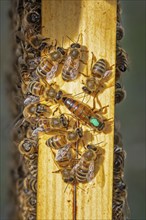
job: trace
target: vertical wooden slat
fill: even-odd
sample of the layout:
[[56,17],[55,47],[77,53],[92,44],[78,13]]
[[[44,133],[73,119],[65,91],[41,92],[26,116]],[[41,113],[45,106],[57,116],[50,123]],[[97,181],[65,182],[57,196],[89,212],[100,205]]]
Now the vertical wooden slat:
[[[112,129],[108,134],[99,133],[93,133],[94,138],[93,143],[103,141],[103,145],[100,146],[104,149],[104,159],[101,163],[100,167],[95,179],[91,183],[85,184],[79,184],[79,188],[76,189],[76,212],[74,216],[75,209],[74,204],[73,186],[68,186],[65,194],[64,191],[66,184],[62,181],[61,174],[51,173],[58,169],[54,162],[52,153],[45,145],[45,141],[50,135],[40,135],[39,154],[38,177],[38,193],[37,216],[37,220],[48,220],[75,219],[106,220],[112,219],[112,188],[113,166],[113,124]],[[116,41],[116,0],[108,1],[93,1],[79,0],[81,1],[71,0],[73,1],[63,0],[58,1],[52,0],[42,0],[42,27],[43,25],[42,34],[53,39],[57,39],[57,42],[61,45],[63,36],[64,38],[63,45],[66,49],[71,43],[66,36],[68,36],[76,42],[80,33],[83,36],[79,38],[79,43],[86,45],[89,51],[88,56],[88,64],[83,66],[82,71],[86,74],[90,75],[90,71],[92,56],[91,52],[93,52],[97,59],[102,58],[106,59],[112,67],[112,76],[104,92],[99,95],[102,106],[109,105],[106,116],[108,118],[112,118],[114,125],[114,88],[115,80],[114,73]],[[70,83],[62,82],[61,74],[54,79],[60,86],[60,88],[74,95],[82,91],[82,81],[86,79],[82,76],[73,82]],[[88,105],[92,106],[92,99],[89,99]],[[66,112],[65,108],[61,107],[62,112]],[[85,130],[87,126],[83,126],[83,130]],[[96,107],[99,108],[98,102]]]

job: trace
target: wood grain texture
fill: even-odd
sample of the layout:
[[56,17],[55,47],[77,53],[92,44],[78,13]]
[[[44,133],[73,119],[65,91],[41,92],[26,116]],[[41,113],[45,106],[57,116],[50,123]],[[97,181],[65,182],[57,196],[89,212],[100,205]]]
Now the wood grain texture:
[[[51,134],[40,134],[39,149],[38,178],[37,219],[40,220],[96,220],[108,220],[112,219],[112,189],[113,167],[113,135],[114,131],[113,127],[114,121],[114,101],[115,67],[116,33],[116,0],[108,1],[93,1],[79,0],[81,1],[71,0],[48,0],[50,1],[42,0],[42,27],[43,25],[42,34],[53,39],[57,39],[58,44],[61,45],[64,36],[63,46],[66,48],[72,43],[67,37],[68,35],[75,43],[77,40],[80,34],[79,43],[88,47],[88,61],[87,65],[81,65],[81,72],[90,75],[92,51],[97,59],[103,58],[107,60],[112,68],[112,76],[110,80],[107,84],[107,88],[98,96],[102,106],[109,105],[106,116],[108,119],[112,118],[113,122],[111,131],[107,134],[90,132],[93,133],[93,138],[92,143],[104,142],[100,145],[104,152],[104,159],[99,166],[99,170],[94,180],[87,184],[79,184],[79,188],[76,188],[76,194],[73,186],[69,185],[64,194],[64,192],[66,185],[62,180],[61,173],[51,173],[58,169],[54,161],[52,153],[49,148],[46,147],[45,142]],[[60,88],[74,95],[80,93],[82,90],[82,80],[84,81],[87,79],[81,75],[77,80],[68,83],[63,81],[61,78],[61,73],[54,80],[59,84]],[[84,101],[89,103],[88,105],[92,106],[93,102],[92,98],[86,97]],[[60,111],[69,113],[62,105]],[[84,131],[90,128],[86,126],[82,126]],[[96,108],[100,108],[97,102]],[[75,194],[76,196],[76,205],[75,202]],[[79,96],[78,99],[83,100]]]

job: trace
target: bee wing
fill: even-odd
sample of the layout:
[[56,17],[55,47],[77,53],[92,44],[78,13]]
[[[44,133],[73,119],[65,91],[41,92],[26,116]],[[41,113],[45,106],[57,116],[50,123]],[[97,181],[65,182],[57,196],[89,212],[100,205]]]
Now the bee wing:
[[93,179],[95,175],[94,174],[94,170],[95,166],[94,165],[94,161],[92,161],[89,166],[89,170],[87,176],[87,181],[89,182]]
[[64,63],[63,71],[64,70],[65,71],[69,69],[72,59],[71,56],[68,56]]
[[54,77],[56,72],[58,68],[58,64],[54,65],[53,65],[50,71],[47,73],[46,78],[47,82],[50,82],[53,77]]
[[111,73],[112,75],[112,70],[107,70],[104,74],[103,78],[105,79],[106,78],[110,77]]
[[38,134],[38,132],[42,132],[44,129],[40,127],[38,127],[32,132],[32,136],[37,136]]
[[70,145],[67,145],[57,151],[57,153],[55,159],[56,161],[60,161],[67,153],[69,151]]
[[25,106],[31,104],[29,103],[34,103],[39,102],[40,98],[39,97],[30,95],[31,96],[27,97],[24,101],[24,104]]

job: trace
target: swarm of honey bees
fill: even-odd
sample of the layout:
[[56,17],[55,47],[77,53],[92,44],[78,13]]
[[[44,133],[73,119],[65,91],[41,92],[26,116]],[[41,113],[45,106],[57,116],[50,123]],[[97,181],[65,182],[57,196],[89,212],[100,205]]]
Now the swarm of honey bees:
[[[97,158],[101,157],[102,154],[97,144],[88,143],[84,143],[84,131],[81,125],[86,125],[97,133],[101,132],[106,133],[110,125],[110,123],[103,113],[104,107],[99,110],[96,109],[95,105],[97,98],[97,94],[102,92],[106,87],[106,82],[111,78],[112,70],[107,60],[100,58],[92,65],[91,72],[91,76],[86,76],[85,81],[81,89],[84,96],[88,95],[93,97],[93,108],[76,97],[63,90],[61,90],[54,79],[60,74],[63,81],[69,83],[75,81],[81,74],[79,69],[83,51],[81,44],[73,42],[67,49],[62,46],[58,46],[57,41],[51,42],[49,38],[41,35],[41,0],[14,0],[12,10],[10,14],[15,35],[15,42],[14,49],[16,55],[14,59],[14,68],[15,74],[9,78],[12,105],[12,110],[13,116],[17,118],[13,131],[13,140],[20,154],[17,158],[17,171],[15,176],[17,195],[18,218],[31,220],[36,219],[37,169],[39,133],[48,133],[52,136],[46,140],[46,147],[50,148],[53,154],[55,163],[56,163],[62,176],[62,181],[68,184],[88,183],[95,178],[96,174],[94,170]],[[127,189],[123,179],[124,173],[124,161],[126,154],[123,148],[122,137],[119,131],[119,127],[115,123],[114,154],[113,203],[113,220],[120,220],[125,219],[125,210],[127,198]],[[120,47],[120,42],[124,35],[124,31],[121,22],[121,11],[119,2],[118,0],[117,15],[117,38],[115,100],[116,105],[125,99],[126,92],[119,81],[123,73],[127,70],[128,66],[127,53]],[[77,150],[76,146],[78,142],[82,143],[83,151]],[[69,114],[62,113],[59,106],[64,106]]]

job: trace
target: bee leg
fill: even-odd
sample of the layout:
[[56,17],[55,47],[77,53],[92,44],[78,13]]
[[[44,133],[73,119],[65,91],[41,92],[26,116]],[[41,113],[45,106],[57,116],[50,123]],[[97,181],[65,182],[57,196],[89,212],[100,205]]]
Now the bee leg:
[[78,60],[81,62],[86,65],[88,64],[82,60]]
[[[104,115],[105,114],[107,113],[107,107],[109,107],[109,105],[108,105],[106,106],[105,106],[99,109],[100,110],[94,109],[93,111],[94,113],[98,113],[102,112]],[[103,112],[101,111],[105,110],[104,109],[106,110]]]
[[101,102],[100,101],[97,95],[96,97],[95,97],[98,104],[99,104],[100,108],[102,108]]
[[60,114],[61,112],[59,107],[61,106],[59,106],[53,111],[52,116],[53,114],[53,117],[58,110]]
[[91,66],[90,69],[92,73],[93,62],[96,62],[96,58],[93,52],[91,52],[92,54]]
[[59,173],[63,170],[60,169],[59,170],[53,171],[51,172],[54,173]]
[[85,77],[87,77],[89,76],[81,72],[78,72]]

